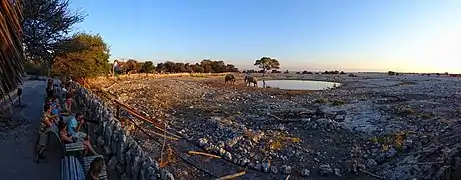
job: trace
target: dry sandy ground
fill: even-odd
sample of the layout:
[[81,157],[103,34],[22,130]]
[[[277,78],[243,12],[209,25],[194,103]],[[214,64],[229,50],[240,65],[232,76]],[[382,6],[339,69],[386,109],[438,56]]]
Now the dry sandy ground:
[[[225,85],[223,77],[203,77],[133,78],[116,82],[105,78],[91,83],[94,88],[104,88],[123,102],[145,115],[161,123],[167,123],[170,130],[182,136],[182,140],[167,143],[168,156],[166,166],[179,179],[206,179],[223,176],[244,170],[248,171],[241,179],[280,179],[290,175],[290,179],[372,179],[378,177],[389,179],[418,179],[459,178],[459,166],[461,162],[459,148],[459,119],[461,112],[461,82],[460,78],[444,77],[432,77],[412,75],[394,76],[359,73],[357,77],[322,75],[266,75],[264,79],[303,79],[333,81],[343,83],[339,88],[323,91],[300,91],[247,87],[243,86],[243,75],[237,75],[236,85]],[[151,133],[151,138],[137,130],[136,139],[142,140],[144,149],[158,159],[160,155],[162,138],[152,135],[156,130],[147,124],[143,124],[144,129]],[[190,155],[185,152],[190,150],[203,151],[221,156],[221,159]]]

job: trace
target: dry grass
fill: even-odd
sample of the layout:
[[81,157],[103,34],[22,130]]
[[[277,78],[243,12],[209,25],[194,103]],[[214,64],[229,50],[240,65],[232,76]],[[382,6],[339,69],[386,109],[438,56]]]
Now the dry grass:
[[371,142],[380,144],[382,145],[382,149],[383,151],[387,151],[391,148],[389,147],[392,146],[396,148],[396,150],[401,151],[403,150],[404,143],[406,136],[410,133],[406,131],[399,131],[392,134],[385,136],[379,137],[375,137],[371,138]]
[[251,130],[248,130],[244,131],[243,135],[244,137],[249,139],[256,143],[257,143],[262,139],[265,134],[263,132],[259,131],[254,131],[250,129]]
[[435,114],[429,113],[427,114],[423,114],[419,116],[424,119],[429,119],[435,117]]
[[314,103],[324,104],[329,102],[330,101],[326,98],[320,98],[316,100],[315,99]]
[[280,150],[287,145],[291,143],[301,143],[302,141],[300,138],[296,137],[292,137],[287,134],[280,132],[278,132],[274,134],[267,143],[266,149],[270,150],[271,151],[276,151]]
[[399,115],[403,116],[407,116],[416,114],[416,111],[414,109],[407,107],[405,107],[401,109],[398,113]]
[[335,100],[332,102],[332,106],[338,106],[343,105],[346,103],[343,101],[339,100]]
[[162,160],[160,156],[157,160],[159,162],[159,166],[163,168],[164,167],[168,166],[170,164],[174,164],[176,162],[176,158],[177,158],[173,151],[173,150],[170,145],[167,145],[167,146],[164,158]]
[[417,84],[415,82],[407,81],[403,81],[398,84],[396,85],[399,86],[408,85],[412,85]]

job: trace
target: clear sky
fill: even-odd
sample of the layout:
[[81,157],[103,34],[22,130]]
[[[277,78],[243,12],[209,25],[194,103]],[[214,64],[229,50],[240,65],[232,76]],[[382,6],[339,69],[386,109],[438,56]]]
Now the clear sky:
[[389,70],[419,72],[452,72],[461,73],[461,0],[138,0],[134,1],[124,0],[72,0],[72,9],[79,9],[88,14],[84,22],[75,26],[75,30],[100,34],[111,47],[111,59],[130,58],[141,60],[152,60],[156,63],[168,60],[186,62],[198,62],[204,59],[221,60],[234,64],[241,69],[253,68],[254,61],[264,56],[278,59],[282,65],[281,70],[326,70],[365,71],[385,71]]

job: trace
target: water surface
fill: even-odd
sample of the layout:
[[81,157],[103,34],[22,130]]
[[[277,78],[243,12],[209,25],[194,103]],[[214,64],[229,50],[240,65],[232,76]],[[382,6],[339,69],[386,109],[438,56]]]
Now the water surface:
[[[337,87],[341,85],[340,83],[322,81],[318,81],[298,80],[265,80],[266,87],[267,86],[271,88],[275,88],[291,90],[324,90]],[[259,87],[263,87],[263,81],[262,80],[257,82]]]

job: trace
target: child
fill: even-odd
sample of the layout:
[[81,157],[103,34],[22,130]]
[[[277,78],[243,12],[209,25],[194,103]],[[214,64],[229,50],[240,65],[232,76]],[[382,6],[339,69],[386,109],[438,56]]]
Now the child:
[[97,157],[91,162],[89,171],[88,171],[85,179],[88,180],[99,180],[99,175],[102,171],[104,166],[103,159],[101,157]]
[[72,96],[70,92],[69,91],[66,95],[66,99],[64,104],[65,108],[64,106],[64,112],[70,113],[71,112],[72,100]]
[[59,128],[60,138],[63,142],[68,143],[73,143],[79,141],[80,141],[83,143],[85,152],[84,151],[84,156],[88,155],[89,151],[90,152],[94,155],[98,155],[95,151],[91,145],[88,135],[86,139],[76,139],[71,136],[72,135],[68,133],[67,129],[67,125],[62,121],[61,121],[57,124],[59,124]]
[[39,136],[37,140],[37,153],[36,162],[38,163],[40,158],[44,158],[43,156],[43,152],[48,142],[48,133],[52,124],[52,120],[50,118],[51,108],[49,104],[45,104],[44,106],[44,110],[40,125],[39,134]]

